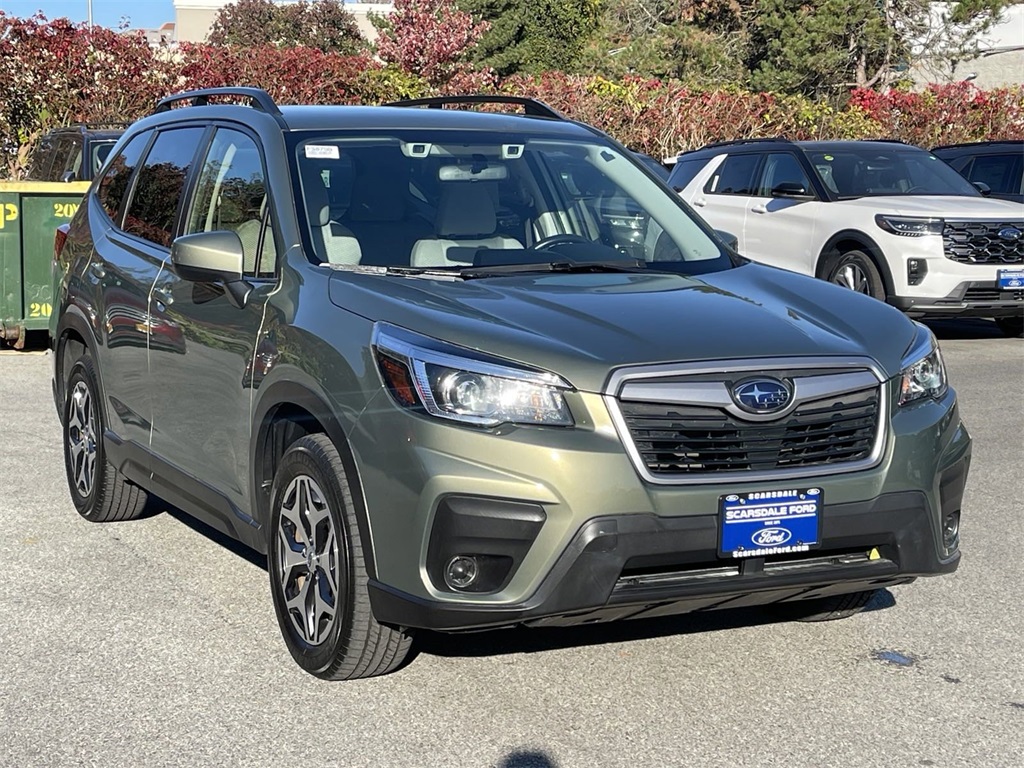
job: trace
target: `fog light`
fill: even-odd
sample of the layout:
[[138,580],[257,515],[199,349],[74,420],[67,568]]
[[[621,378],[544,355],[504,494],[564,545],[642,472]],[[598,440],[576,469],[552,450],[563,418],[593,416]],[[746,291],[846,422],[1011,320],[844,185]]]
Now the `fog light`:
[[956,510],[945,515],[943,521],[943,528],[942,532],[943,538],[943,544],[947,551],[951,551],[957,548],[959,541],[960,510]]
[[457,555],[450,560],[445,570],[445,582],[451,589],[464,590],[470,587],[477,580],[479,569],[476,557],[471,556]]
[[927,273],[927,262],[922,259],[911,258],[907,262],[907,276],[908,284],[912,286],[920,284],[924,279]]

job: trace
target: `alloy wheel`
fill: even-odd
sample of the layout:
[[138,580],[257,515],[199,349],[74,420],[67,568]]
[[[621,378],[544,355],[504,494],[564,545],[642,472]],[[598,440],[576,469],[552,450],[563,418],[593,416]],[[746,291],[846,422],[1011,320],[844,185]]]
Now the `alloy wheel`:
[[97,456],[96,414],[92,395],[86,383],[82,381],[75,382],[71,395],[71,406],[68,419],[67,435],[74,485],[81,498],[88,498],[94,487]]
[[325,494],[313,478],[307,475],[298,475],[288,485],[282,501],[278,529],[278,579],[286,610],[294,630],[304,642],[314,646],[322,644],[329,636],[338,615],[339,558],[337,533]]
[[869,278],[862,268],[857,264],[853,262],[849,262],[839,267],[833,275],[832,282],[862,294],[871,295],[871,288]]

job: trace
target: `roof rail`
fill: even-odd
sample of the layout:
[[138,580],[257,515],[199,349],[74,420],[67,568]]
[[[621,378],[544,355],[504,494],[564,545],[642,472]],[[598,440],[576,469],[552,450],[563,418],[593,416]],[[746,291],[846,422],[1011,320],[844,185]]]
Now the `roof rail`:
[[383,106],[408,107],[424,107],[440,109],[447,105],[464,104],[512,104],[523,107],[525,114],[529,116],[561,120],[567,120],[566,117],[543,102],[532,98],[506,95],[489,95],[478,94],[474,95],[457,95],[432,97],[398,101],[388,103]]
[[93,130],[125,128],[129,126],[131,122],[121,121],[102,121],[78,122],[70,123],[67,127],[91,129]]
[[997,144],[1022,144],[1021,140],[1017,139],[996,139],[994,140],[986,140],[982,141],[958,143],[954,144],[939,145],[931,148],[934,150],[966,147],[987,146]]
[[203,106],[208,105],[210,96],[232,96],[247,99],[251,108],[273,115],[281,116],[280,110],[268,92],[262,89],[253,87],[216,87],[185,92],[164,98],[158,102],[153,114],[157,114],[170,110],[173,104],[183,101],[191,101],[191,106]]
[[765,143],[769,142],[782,143],[792,143],[792,140],[785,137],[765,137],[761,138],[748,138],[715,142],[709,143],[700,149],[752,143]]

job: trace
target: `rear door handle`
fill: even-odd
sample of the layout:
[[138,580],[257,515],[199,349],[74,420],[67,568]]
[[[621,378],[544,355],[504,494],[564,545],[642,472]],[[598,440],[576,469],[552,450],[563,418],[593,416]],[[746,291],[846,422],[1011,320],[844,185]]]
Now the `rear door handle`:
[[755,213],[763,214],[768,212],[766,206],[762,204],[758,204],[751,208],[751,211]]
[[105,278],[106,274],[106,271],[101,262],[94,262],[89,265],[89,270],[96,278],[101,279]]
[[161,289],[153,289],[153,300],[158,303],[167,306],[173,304],[174,299],[172,295],[166,291]]
[[698,207],[702,207],[706,206],[707,202],[705,198],[698,198],[693,201],[693,206]]

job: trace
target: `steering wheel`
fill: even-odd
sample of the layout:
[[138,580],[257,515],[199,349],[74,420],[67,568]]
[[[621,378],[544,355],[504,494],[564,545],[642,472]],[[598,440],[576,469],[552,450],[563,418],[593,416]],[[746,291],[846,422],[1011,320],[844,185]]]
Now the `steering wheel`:
[[535,250],[545,250],[563,244],[577,243],[588,244],[592,244],[591,240],[583,236],[575,234],[557,234],[543,238],[531,247]]
[[911,194],[918,191],[926,191],[925,187],[921,185],[915,185],[905,190],[904,194]]

